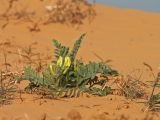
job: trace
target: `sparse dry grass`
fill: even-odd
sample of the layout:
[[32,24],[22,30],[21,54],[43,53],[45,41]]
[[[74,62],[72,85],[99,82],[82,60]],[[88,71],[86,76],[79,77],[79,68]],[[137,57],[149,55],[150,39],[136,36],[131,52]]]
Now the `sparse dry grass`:
[[31,26],[27,26],[28,30],[31,32],[39,32],[41,29],[40,25],[44,25],[52,23],[58,23],[70,25],[78,25],[78,26],[84,23],[85,20],[89,21],[89,23],[91,23],[96,15],[95,8],[94,10],[94,5],[90,3],[86,0],[56,0],[52,3],[48,3],[48,5],[43,8],[45,11],[43,15],[39,16],[37,15],[36,11],[33,10],[33,11],[28,10],[28,7],[24,7],[23,4],[22,6],[19,0],[9,0],[7,1],[8,5],[4,11],[0,15],[0,20],[6,21],[5,22],[1,27],[2,30],[6,28],[10,23],[10,21],[16,21],[15,24],[17,24],[21,22],[29,22]]
[[90,23],[92,21],[96,14],[95,9],[94,11],[93,5],[88,2],[85,0],[56,0],[56,1],[53,5],[47,6],[46,7],[47,12],[49,16],[48,19],[45,23],[46,24],[54,22],[52,23],[54,23],[77,24],[83,24],[84,19],[88,19]]

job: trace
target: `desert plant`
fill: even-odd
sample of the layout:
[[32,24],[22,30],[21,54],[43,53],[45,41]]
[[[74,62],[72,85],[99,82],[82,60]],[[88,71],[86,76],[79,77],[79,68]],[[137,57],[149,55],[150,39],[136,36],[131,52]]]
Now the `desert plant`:
[[49,15],[48,19],[45,23],[45,24],[52,23],[52,22],[55,23],[59,23],[76,24],[82,24],[86,18],[90,21],[93,19],[96,14],[92,4],[85,0],[64,0],[66,1],[60,0],[56,0],[55,4],[54,5],[46,6],[47,11]]
[[39,91],[39,88],[44,88],[45,88],[45,92],[44,91],[44,89],[42,91],[44,96],[45,95],[51,95],[51,93],[54,97],[57,96],[68,96],[72,97],[75,96],[79,96],[80,92],[87,92],[92,94],[97,95],[103,96],[108,94],[110,92],[110,88],[106,86],[104,89],[104,87],[106,80],[98,78],[97,73],[102,74],[105,76],[114,75],[114,76],[118,74],[119,73],[115,70],[114,70],[108,66],[101,63],[91,62],[87,63],[89,64],[85,64],[80,60],[76,60],[76,55],[80,47],[82,41],[85,35],[84,33],[75,43],[73,49],[70,51],[69,47],[64,46],[56,40],[52,40],[56,48],[55,49],[55,61],[48,65],[47,69],[41,73],[41,74],[36,71],[30,66],[26,67],[24,71],[24,76],[19,77],[18,79],[21,80],[30,80],[30,83],[26,90],[33,90]]
[[160,111],[160,91],[159,93],[155,93],[155,89],[160,87],[160,74],[159,72],[156,78],[155,76],[155,81],[151,81],[153,89],[152,88],[152,92],[148,102],[149,108],[151,110],[156,111]]

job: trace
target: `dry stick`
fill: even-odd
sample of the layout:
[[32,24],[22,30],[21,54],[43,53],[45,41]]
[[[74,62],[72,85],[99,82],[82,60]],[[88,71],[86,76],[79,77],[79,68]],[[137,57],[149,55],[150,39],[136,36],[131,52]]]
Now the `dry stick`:
[[152,98],[157,84],[160,79],[160,72],[159,72],[156,79],[155,80],[155,81],[152,91],[149,101],[151,101]]
[[41,56],[39,52],[38,57],[38,61],[39,59],[37,70],[39,73],[43,67],[42,62]]
[[[3,83],[2,76],[3,78],[2,74],[2,70],[0,73],[0,79],[1,89],[3,86],[2,87]],[[3,89],[2,90],[3,92]]]
[[[0,78],[1,90],[0,94],[2,97],[4,93],[3,84],[3,75],[1,70],[0,74]],[[4,104],[3,100],[3,96],[2,99],[2,104]]]
[[153,68],[148,64],[144,62],[143,64],[147,67],[148,67],[151,72],[153,77],[154,77],[155,80],[156,78],[156,77],[153,71]]
[[7,72],[8,70],[7,64],[8,66],[7,61],[7,54],[4,52],[3,56],[4,54],[4,61],[5,63],[4,64]]
[[9,18],[10,17],[6,16],[6,23],[1,26],[1,30],[2,29],[6,28],[9,23]]
[[150,102],[152,98],[157,84],[160,79],[160,71],[157,76],[157,78],[155,75],[153,71],[153,68],[148,64],[144,62],[143,64],[147,67],[148,67],[152,74],[152,76],[153,76],[155,81],[153,87],[150,98],[149,99],[148,103],[150,103]]
[[2,27],[2,29],[6,28],[9,23],[9,19],[8,15],[7,15],[10,10],[12,9],[14,2],[19,1],[17,0],[10,0],[9,3],[9,5],[5,12],[4,12],[2,16],[6,18],[6,23],[2,25],[1,29]]
[[101,60],[102,63],[104,61],[102,57],[97,54],[98,53],[93,52],[94,55],[100,60]]
[[[1,92],[0,92],[0,96],[2,96],[3,95],[3,83],[2,83],[3,81],[2,81],[2,71],[0,72],[0,85],[1,85]],[[0,102],[0,103],[2,103]],[[1,104],[0,105],[1,105]]]
[[39,26],[41,21],[42,21],[42,18],[39,18],[39,20],[35,22],[28,16],[29,21],[33,24],[32,25],[31,28],[29,25],[28,30],[29,28],[30,32],[39,32],[40,30]]
[[152,91],[149,101],[150,101],[153,96],[157,82],[158,82],[160,75],[160,73],[158,73],[157,79],[153,71],[153,68],[148,64],[144,62],[143,64],[147,67],[148,67],[151,72],[152,75],[155,81]]
[[21,101],[21,103],[24,101],[22,97],[22,92],[19,88],[19,94],[20,92],[19,97]]
[[110,59],[109,59],[105,61],[104,60],[103,58],[96,53],[94,52],[92,52],[101,62],[105,64],[113,61]]

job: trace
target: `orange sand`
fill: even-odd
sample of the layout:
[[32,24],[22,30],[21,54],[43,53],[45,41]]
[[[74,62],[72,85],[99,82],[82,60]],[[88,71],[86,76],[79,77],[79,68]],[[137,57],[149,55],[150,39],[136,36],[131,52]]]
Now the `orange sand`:
[[[28,26],[31,26],[31,23],[22,21],[15,23],[18,21],[10,21],[8,25],[4,30],[0,29],[0,42],[8,40],[14,44],[22,46],[26,46],[34,42],[38,42],[37,51],[40,51],[42,53],[46,53],[46,49],[52,56],[53,52],[52,38],[60,40],[65,45],[72,46],[75,40],[83,33],[87,33],[86,37],[79,52],[78,57],[81,57],[85,62],[90,61],[100,61],[94,54],[95,53],[102,57],[105,60],[110,59],[112,60],[111,65],[123,74],[129,73],[133,70],[139,68],[145,70],[142,63],[145,62],[153,66],[154,70],[158,72],[158,68],[160,65],[160,57],[159,53],[160,43],[160,14],[128,9],[124,9],[114,8],[107,6],[100,5],[96,5],[95,8],[97,12],[97,15],[93,22],[90,24],[86,21],[84,25],[82,25],[77,29],[74,27],[58,24],[40,25],[40,32],[31,32],[28,30]],[[78,110],[81,114],[83,118],[87,119],[94,114],[107,113],[107,117],[114,118],[119,115],[124,114],[132,119],[144,117],[146,113],[144,113],[140,110],[144,107],[144,104],[137,103],[133,102],[128,102],[129,108],[124,107],[127,100],[122,97],[115,96],[99,97],[89,97],[91,98],[84,97],[71,99],[51,100],[38,100],[33,103],[33,96],[27,95],[25,94],[21,96],[27,99],[23,102],[21,104],[20,100],[15,100],[13,104],[1,107],[0,108],[0,117],[3,113],[3,115],[20,117],[26,118],[26,120],[38,120],[46,112],[48,119],[57,119],[62,116],[65,117],[69,111],[73,109]],[[41,9],[44,4],[47,5],[47,2],[40,2],[37,0],[28,0],[28,5],[31,11],[33,10],[37,11],[37,17],[41,15],[45,11]],[[9,61],[15,61],[16,56],[8,56]],[[0,27],[6,22],[4,20],[0,20]],[[145,76],[148,72],[144,71],[143,79],[149,78]],[[0,10],[4,8],[5,4],[4,5],[0,4]],[[0,56],[0,60],[2,63],[3,59],[2,53]],[[27,4],[27,2],[22,2],[23,4]],[[39,105],[41,101],[43,105]],[[116,109],[120,107],[120,109]]]

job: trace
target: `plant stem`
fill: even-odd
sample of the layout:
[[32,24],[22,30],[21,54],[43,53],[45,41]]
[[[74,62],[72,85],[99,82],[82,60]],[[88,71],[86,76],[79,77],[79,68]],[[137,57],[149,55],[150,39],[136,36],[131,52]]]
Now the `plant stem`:
[[152,91],[149,101],[151,101],[152,98],[156,87],[157,83],[160,79],[160,71],[157,76],[157,79],[155,76],[155,81]]

